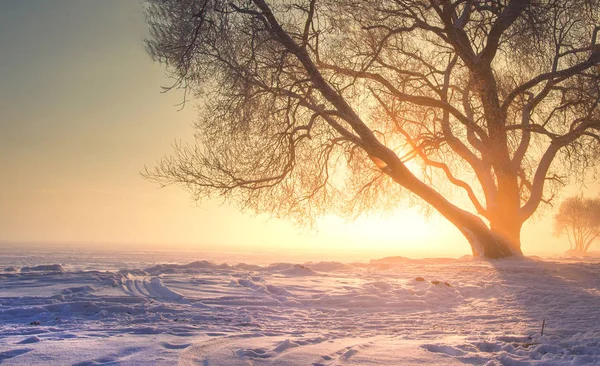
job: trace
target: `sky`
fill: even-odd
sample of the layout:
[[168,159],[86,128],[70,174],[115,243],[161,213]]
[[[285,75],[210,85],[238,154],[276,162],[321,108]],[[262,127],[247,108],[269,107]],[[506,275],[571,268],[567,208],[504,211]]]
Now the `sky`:
[[[84,249],[88,247],[276,253],[354,260],[393,255],[414,257],[459,256],[471,253],[468,244],[456,229],[436,214],[425,220],[417,209],[402,209],[387,218],[374,215],[351,222],[332,216],[320,219],[315,231],[295,226],[287,221],[249,212],[242,213],[234,205],[215,201],[194,203],[186,192],[176,187],[160,188],[140,178],[141,171],[172,151],[171,144],[176,141],[192,141],[195,110],[192,103],[178,112],[182,96],[178,91],[162,94],[160,87],[170,84],[162,66],[151,61],[144,49],[143,40],[147,32],[141,1],[135,0],[2,0],[0,7],[0,246],[63,245]],[[526,224],[523,233],[523,249],[526,254],[554,254],[569,249],[566,240],[552,237],[551,213]]]

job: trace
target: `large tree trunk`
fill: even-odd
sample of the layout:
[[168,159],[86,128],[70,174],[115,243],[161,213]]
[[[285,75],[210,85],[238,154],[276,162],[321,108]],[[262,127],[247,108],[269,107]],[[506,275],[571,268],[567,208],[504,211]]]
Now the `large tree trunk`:
[[467,239],[471,247],[472,252],[474,257],[483,257],[493,259],[501,258],[516,255],[523,255],[520,246],[520,224],[518,230],[512,232],[513,237],[506,235],[507,230],[498,231],[488,228],[483,221],[476,217],[472,219],[462,219],[460,224],[454,223]]
[[521,245],[521,240],[520,236],[521,232],[522,224],[518,219],[512,219],[512,218],[501,223],[493,222],[491,224],[491,232],[497,236],[503,239],[510,247],[514,254],[522,254]]
[[496,237],[500,238],[509,245],[514,254],[522,254],[521,247],[521,238],[520,236],[523,223],[519,215],[518,206],[511,210],[506,207],[491,215],[490,216],[490,230]]

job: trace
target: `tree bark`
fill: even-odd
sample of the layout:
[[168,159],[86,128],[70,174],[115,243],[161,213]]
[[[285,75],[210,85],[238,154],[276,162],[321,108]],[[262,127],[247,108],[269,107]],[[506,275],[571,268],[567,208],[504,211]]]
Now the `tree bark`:
[[491,232],[508,244],[514,254],[522,254],[521,245],[521,238],[520,236],[523,223],[518,219],[518,211],[516,211],[511,215],[504,216],[491,222]]
[[522,255],[522,252],[520,248],[520,241],[512,241],[517,239],[509,240],[504,235],[496,233],[488,228],[483,224],[474,223],[471,225],[465,225],[459,228],[459,229],[467,239],[471,247],[472,251],[474,257],[482,257],[491,259],[495,259],[513,256],[516,255]]
[[490,222],[490,228],[492,233],[507,243],[515,254],[522,254],[521,247],[521,240],[520,235],[522,227],[524,221],[520,215],[519,196],[518,188],[515,176],[511,177],[505,173],[500,181],[498,194],[493,202],[492,207],[488,207],[488,218]]
[[516,221],[493,222],[490,229],[478,216],[465,216],[459,212],[455,215],[445,215],[461,232],[470,244],[473,256],[494,259],[502,258],[517,255],[522,255],[520,244],[520,231],[522,224]]

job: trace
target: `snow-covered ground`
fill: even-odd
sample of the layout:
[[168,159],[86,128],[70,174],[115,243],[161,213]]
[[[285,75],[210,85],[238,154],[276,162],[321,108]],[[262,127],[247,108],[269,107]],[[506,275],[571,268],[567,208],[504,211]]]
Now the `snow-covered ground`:
[[600,261],[521,259],[480,261],[467,258],[414,260],[399,258],[352,264],[329,262],[296,264],[282,263],[259,266],[255,264],[224,264],[205,261],[173,260],[166,255],[142,253],[137,256],[98,255],[84,252],[32,254],[12,251],[0,257],[0,364],[93,365],[107,364],[222,365],[383,365],[428,364],[582,365],[600,364]]

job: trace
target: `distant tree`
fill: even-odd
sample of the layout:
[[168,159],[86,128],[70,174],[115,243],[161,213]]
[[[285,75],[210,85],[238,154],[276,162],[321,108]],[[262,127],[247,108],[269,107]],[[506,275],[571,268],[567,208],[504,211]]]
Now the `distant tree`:
[[251,210],[308,221],[330,210],[353,218],[367,210],[393,209],[408,191],[419,202],[427,203],[457,227],[467,239],[474,255],[493,258],[522,254],[520,234],[523,223],[543,204],[550,201],[566,177],[583,177],[586,170],[596,165],[600,143],[599,75],[600,45],[596,45],[600,13],[600,0],[197,0],[147,0],[147,18],[151,31],[146,46],[153,59],[165,64],[175,81],[171,88],[183,88],[201,101],[195,145],[176,145],[175,154],[165,158],[145,176],[158,184],[181,184],[197,199],[217,194]]
[[586,253],[591,245],[600,235],[600,198],[568,197],[561,205],[558,212],[554,218],[555,235],[559,236],[566,233],[571,246],[571,250],[582,254]]

